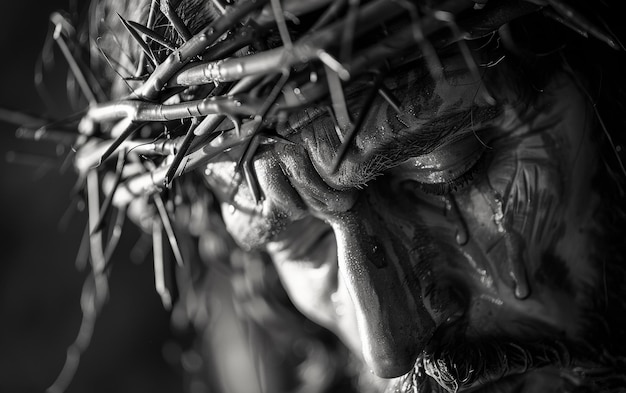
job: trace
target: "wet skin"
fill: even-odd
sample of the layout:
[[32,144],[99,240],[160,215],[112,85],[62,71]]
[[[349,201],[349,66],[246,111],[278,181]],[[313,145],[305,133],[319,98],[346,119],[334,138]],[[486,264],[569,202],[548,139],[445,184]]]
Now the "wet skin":
[[[264,248],[271,256],[287,292],[298,309],[309,318],[336,333],[376,376],[372,382],[382,389],[437,388],[435,382],[450,391],[492,386],[529,392],[548,387],[559,391],[578,377],[568,371],[564,347],[587,340],[586,316],[593,308],[591,297],[600,284],[601,274],[596,262],[602,251],[597,239],[603,233],[596,214],[602,198],[591,182],[600,164],[592,130],[592,111],[573,77],[562,72],[530,101],[506,74],[514,71],[505,62],[487,71],[490,76],[481,81],[470,75],[461,56],[451,55],[444,60],[445,77],[436,81],[418,66],[385,81],[402,103],[398,114],[382,100],[377,101],[346,159],[335,173],[330,166],[341,141],[329,116],[311,107],[291,120],[301,122],[298,131],[288,127],[277,130],[296,145],[275,144],[267,147],[256,157],[255,168],[265,198],[257,205],[244,183],[233,189],[234,161],[226,157],[207,166],[206,179],[221,194],[224,220],[231,234],[245,248]],[[552,357],[534,358],[547,341],[556,347]],[[537,369],[528,371],[530,358]],[[386,382],[376,378],[395,378]]]

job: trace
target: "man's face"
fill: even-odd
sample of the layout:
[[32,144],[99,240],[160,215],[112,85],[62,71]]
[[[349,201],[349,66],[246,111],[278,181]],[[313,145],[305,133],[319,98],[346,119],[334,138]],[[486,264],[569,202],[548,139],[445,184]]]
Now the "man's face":
[[[505,61],[493,67],[481,67],[481,79],[468,70],[467,61],[455,51],[443,57],[444,77],[435,79],[420,65],[401,71],[384,81],[401,103],[399,112],[378,98],[339,168],[331,167],[344,136],[323,108],[310,108],[290,118],[292,126],[277,131],[295,144],[270,145],[257,156],[255,168],[264,199],[256,205],[245,183],[233,189],[234,159],[208,164],[206,180],[222,193],[223,215],[229,231],[243,246],[264,248],[271,256],[285,288],[297,308],[309,318],[336,333],[374,375],[376,385],[399,390],[416,388],[454,391],[491,385],[505,391],[536,392],[549,387],[562,392],[585,381],[579,370],[596,365],[584,357],[603,282],[603,225],[600,221],[602,196],[592,181],[601,166],[593,128],[593,112],[577,82],[567,74],[556,74],[548,85],[531,100],[510,77],[515,72]],[[350,102],[353,118],[358,118],[360,97],[366,94],[359,91]]]

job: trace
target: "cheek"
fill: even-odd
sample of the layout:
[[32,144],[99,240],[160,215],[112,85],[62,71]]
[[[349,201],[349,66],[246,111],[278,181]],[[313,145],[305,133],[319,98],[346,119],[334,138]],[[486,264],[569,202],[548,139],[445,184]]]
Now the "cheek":
[[[486,201],[496,217],[501,215],[501,223],[506,232],[517,233],[524,246],[523,252],[528,273],[533,277],[551,269],[550,265],[555,257],[564,262],[569,273],[563,276],[561,280],[570,280],[574,286],[590,284],[596,274],[590,263],[594,250],[593,237],[597,230],[595,213],[600,203],[600,196],[592,183],[597,166],[597,146],[591,138],[590,126],[586,125],[583,108],[581,117],[573,119],[574,125],[565,122],[549,131],[531,135],[520,140],[517,145],[502,148],[500,154],[496,155],[484,182],[478,186],[471,203],[476,204],[479,200]],[[482,217],[483,226],[489,225]],[[492,222],[499,225],[493,217]]]
[[336,309],[333,303],[333,294],[337,291],[338,283],[336,247],[334,236],[327,236],[316,244],[316,255],[308,255],[300,257],[291,256],[280,248],[276,242],[269,243],[266,247],[273,260],[282,282],[295,306],[304,314],[311,319],[324,326],[329,328],[334,324]]
[[[358,333],[354,307],[342,278],[338,271],[336,238],[331,231],[325,235],[319,240],[307,239],[303,242],[299,242],[296,235],[284,242],[277,241],[268,243],[266,248],[273,261],[283,285],[295,307],[308,318],[333,332],[344,341],[344,343],[356,353],[360,352],[361,344]],[[298,247],[293,242],[306,243],[311,240],[312,251],[296,255],[291,252]],[[294,229],[289,233],[307,236],[304,231],[299,231]],[[325,222],[317,224],[326,226]]]
[[495,296],[515,318],[545,316],[539,318],[550,325],[574,335],[579,333],[584,305],[589,303],[587,288],[597,286],[598,271],[594,266],[594,235],[597,231],[594,215],[601,199],[590,182],[596,169],[597,155],[594,143],[587,139],[589,133],[579,126],[559,128],[526,137],[509,146],[498,146],[485,176],[456,197],[459,209],[466,222],[470,240],[463,248],[466,258],[485,268],[495,284],[491,289],[484,285],[479,287]]

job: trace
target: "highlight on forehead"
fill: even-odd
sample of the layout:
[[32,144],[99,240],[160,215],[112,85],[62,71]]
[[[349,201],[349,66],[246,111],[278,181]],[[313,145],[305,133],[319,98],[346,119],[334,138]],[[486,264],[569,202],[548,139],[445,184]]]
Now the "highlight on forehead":
[[341,144],[334,134],[332,122],[327,118],[319,120],[302,130],[295,138],[304,145],[316,169],[328,184],[339,189],[361,187],[387,170],[400,164],[410,158],[425,155],[438,148],[468,135],[475,137],[476,133],[501,114],[501,107],[473,107],[465,111],[452,113],[409,127],[403,126],[396,129],[390,126],[388,131],[382,132],[380,126],[374,123],[365,126],[360,132],[355,143],[358,147],[351,147],[336,171],[331,166]]

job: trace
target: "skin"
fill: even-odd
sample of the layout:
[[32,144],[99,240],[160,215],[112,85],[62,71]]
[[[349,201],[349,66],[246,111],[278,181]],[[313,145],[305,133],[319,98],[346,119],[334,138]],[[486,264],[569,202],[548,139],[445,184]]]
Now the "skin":
[[[375,385],[408,390],[418,385],[423,389],[520,389],[525,392],[584,383],[570,368],[579,361],[571,348],[588,343],[587,317],[593,310],[592,296],[601,285],[602,275],[596,262],[602,251],[596,238],[603,233],[598,213],[602,197],[592,181],[599,167],[591,108],[573,76],[559,72],[531,103],[514,82],[489,91],[487,85],[510,72],[505,62],[481,82],[469,73],[460,54],[445,57],[445,77],[436,81],[422,71],[412,69],[388,81],[402,102],[399,115],[381,100],[376,102],[346,159],[335,173],[329,165],[340,144],[329,118],[320,115],[297,132],[287,129],[281,132],[297,145],[273,145],[258,155],[254,165],[265,198],[256,205],[245,184],[233,189],[234,163],[227,159],[207,166],[207,181],[221,193],[226,228],[243,247],[267,250],[293,303],[307,317],[337,334],[374,375]],[[554,356],[542,362],[534,358],[544,342],[554,342]],[[538,366],[531,371],[513,356],[517,348]],[[470,351],[486,349],[501,355],[473,357]],[[456,188],[442,190],[442,183],[463,180]],[[497,341],[491,348],[484,342]],[[434,131],[438,138],[425,136]]]

